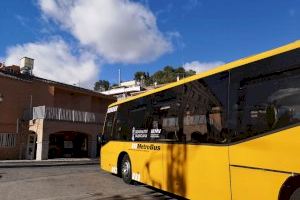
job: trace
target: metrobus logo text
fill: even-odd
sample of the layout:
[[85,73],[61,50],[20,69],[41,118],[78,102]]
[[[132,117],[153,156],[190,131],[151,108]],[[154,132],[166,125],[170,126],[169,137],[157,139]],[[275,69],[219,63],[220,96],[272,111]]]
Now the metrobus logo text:
[[143,144],[133,143],[132,145],[132,149],[145,150],[151,150],[160,151],[160,146],[154,145],[155,144],[146,145],[148,144]]

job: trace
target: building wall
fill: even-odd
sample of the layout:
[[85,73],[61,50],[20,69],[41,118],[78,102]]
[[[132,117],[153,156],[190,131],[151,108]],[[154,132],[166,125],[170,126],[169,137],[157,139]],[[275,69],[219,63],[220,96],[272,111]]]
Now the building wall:
[[0,132],[15,132],[16,130],[17,118],[21,119],[23,115],[24,111],[30,109],[30,105],[33,107],[43,105],[49,106],[53,106],[53,95],[51,92],[52,87],[42,83],[38,84],[31,81],[22,81],[4,77],[0,77],[0,91],[3,95],[3,102],[0,103]]
[[61,107],[67,109],[71,109],[83,111],[91,111],[91,107],[90,102],[91,96],[76,92],[68,90],[61,89],[59,88],[55,88],[55,96],[54,107]]
[[113,102],[111,99],[106,99],[93,96],[84,93],[76,92],[72,91],[74,90],[68,90],[55,87],[54,103],[54,107],[59,107],[63,108],[68,109],[83,111],[98,113],[105,113],[108,105]]
[[0,92],[3,96],[3,100],[0,104],[0,134],[5,134],[9,133],[13,137],[15,137],[15,146],[11,147],[0,147],[0,159],[18,159],[24,157],[24,151],[26,148],[28,128],[28,123],[22,120],[25,110],[29,110],[31,106],[43,105],[44,104],[49,105],[53,105],[53,96],[49,87],[45,84],[37,84],[31,81],[19,80],[6,77],[0,77]]
[[[26,150],[27,136],[26,134],[17,134],[13,133],[16,135],[16,146],[12,148],[13,147],[8,147],[0,148],[0,160],[18,159],[20,159],[23,157]],[[0,134],[4,134],[2,133],[0,133]]]
[[91,112],[105,113],[103,114],[105,114],[107,110],[108,105],[112,103],[114,101],[107,99],[101,99],[94,97],[92,97],[91,100]]
[[12,79],[6,78],[0,78],[0,91],[3,95],[3,100],[0,104],[0,133],[3,132],[16,132],[16,126],[17,118],[20,118],[23,114],[23,110],[28,109],[30,105],[30,98],[28,94],[31,89],[30,90],[31,83],[29,82],[21,81],[17,81]]
[[[66,86],[66,87],[36,80],[28,81],[15,79],[3,76],[0,76],[0,92],[3,96],[3,100],[0,104],[0,134],[9,133],[17,134],[17,128],[19,133],[16,136],[16,143],[15,147],[0,147],[0,159],[19,159],[20,157],[24,157],[24,149],[26,149],[28,129],[29,122],[22,120],[25,110],[28,110],[32,107],[40,106],[44,105],[50,107],[57,107],[61,108],[105,114],[108,104],[112,103],[114,100],[96,96],[91,92],[81,91],[80,89],[76,89]],[[86,134],[97,134],[95,132],[91,133],[87,129]],[[52,124],[58,126],[59,122]],[[98,129],[98,125],[95,125]]]
[[45,83],[33,81],[31,85],[31,90],[29,96],[33,95],[32,96],[32,105],[33,107],[45,105],[50,107],[54,106],[54,88],[56,87],[47,84]]

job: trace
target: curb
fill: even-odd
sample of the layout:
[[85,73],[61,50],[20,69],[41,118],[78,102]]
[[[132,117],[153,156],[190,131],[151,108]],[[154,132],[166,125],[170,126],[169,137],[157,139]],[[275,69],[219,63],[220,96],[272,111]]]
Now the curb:
[[49,167],[64,166],[68,166],[85,165],[99,165],[99,161],[85,161],[87,162],[81,161],[71,161],[67,162],[63,161],[39,161],[37,162],[33,162],[25,163],[27,162],[19,163],[5,163],[1,164],[0,162],[0,168],[21,168],[38,167]]

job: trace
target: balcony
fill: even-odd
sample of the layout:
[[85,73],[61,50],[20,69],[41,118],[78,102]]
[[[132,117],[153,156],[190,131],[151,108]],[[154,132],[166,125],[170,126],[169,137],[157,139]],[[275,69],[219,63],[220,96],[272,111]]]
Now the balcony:
[[64,121],[74,122],[85,123],[94,123],[101,124],[104,122],[105,116],[104,114],[87,112],[80,111],[54,107],[39,106],[37,107],[33,107],[32,112],[28,111],[28,110],[24,112],[24,116],[23,118],[28,120],[43,119],[47,120]]

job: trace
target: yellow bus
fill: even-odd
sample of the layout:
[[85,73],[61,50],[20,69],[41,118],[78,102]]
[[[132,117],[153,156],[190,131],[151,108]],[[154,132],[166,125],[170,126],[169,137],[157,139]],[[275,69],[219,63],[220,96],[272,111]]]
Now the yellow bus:
[[106,171],[120,175],[127,184],[135,181],[147,184],[154,187],[189,199],[234,200],[300,199],[300,45],[300,40],[278,48],[232,62],[203,73],[198,74],[127,99],[119,101],[109,106],[107,113],[102,139],[101,158],[101,168]]

